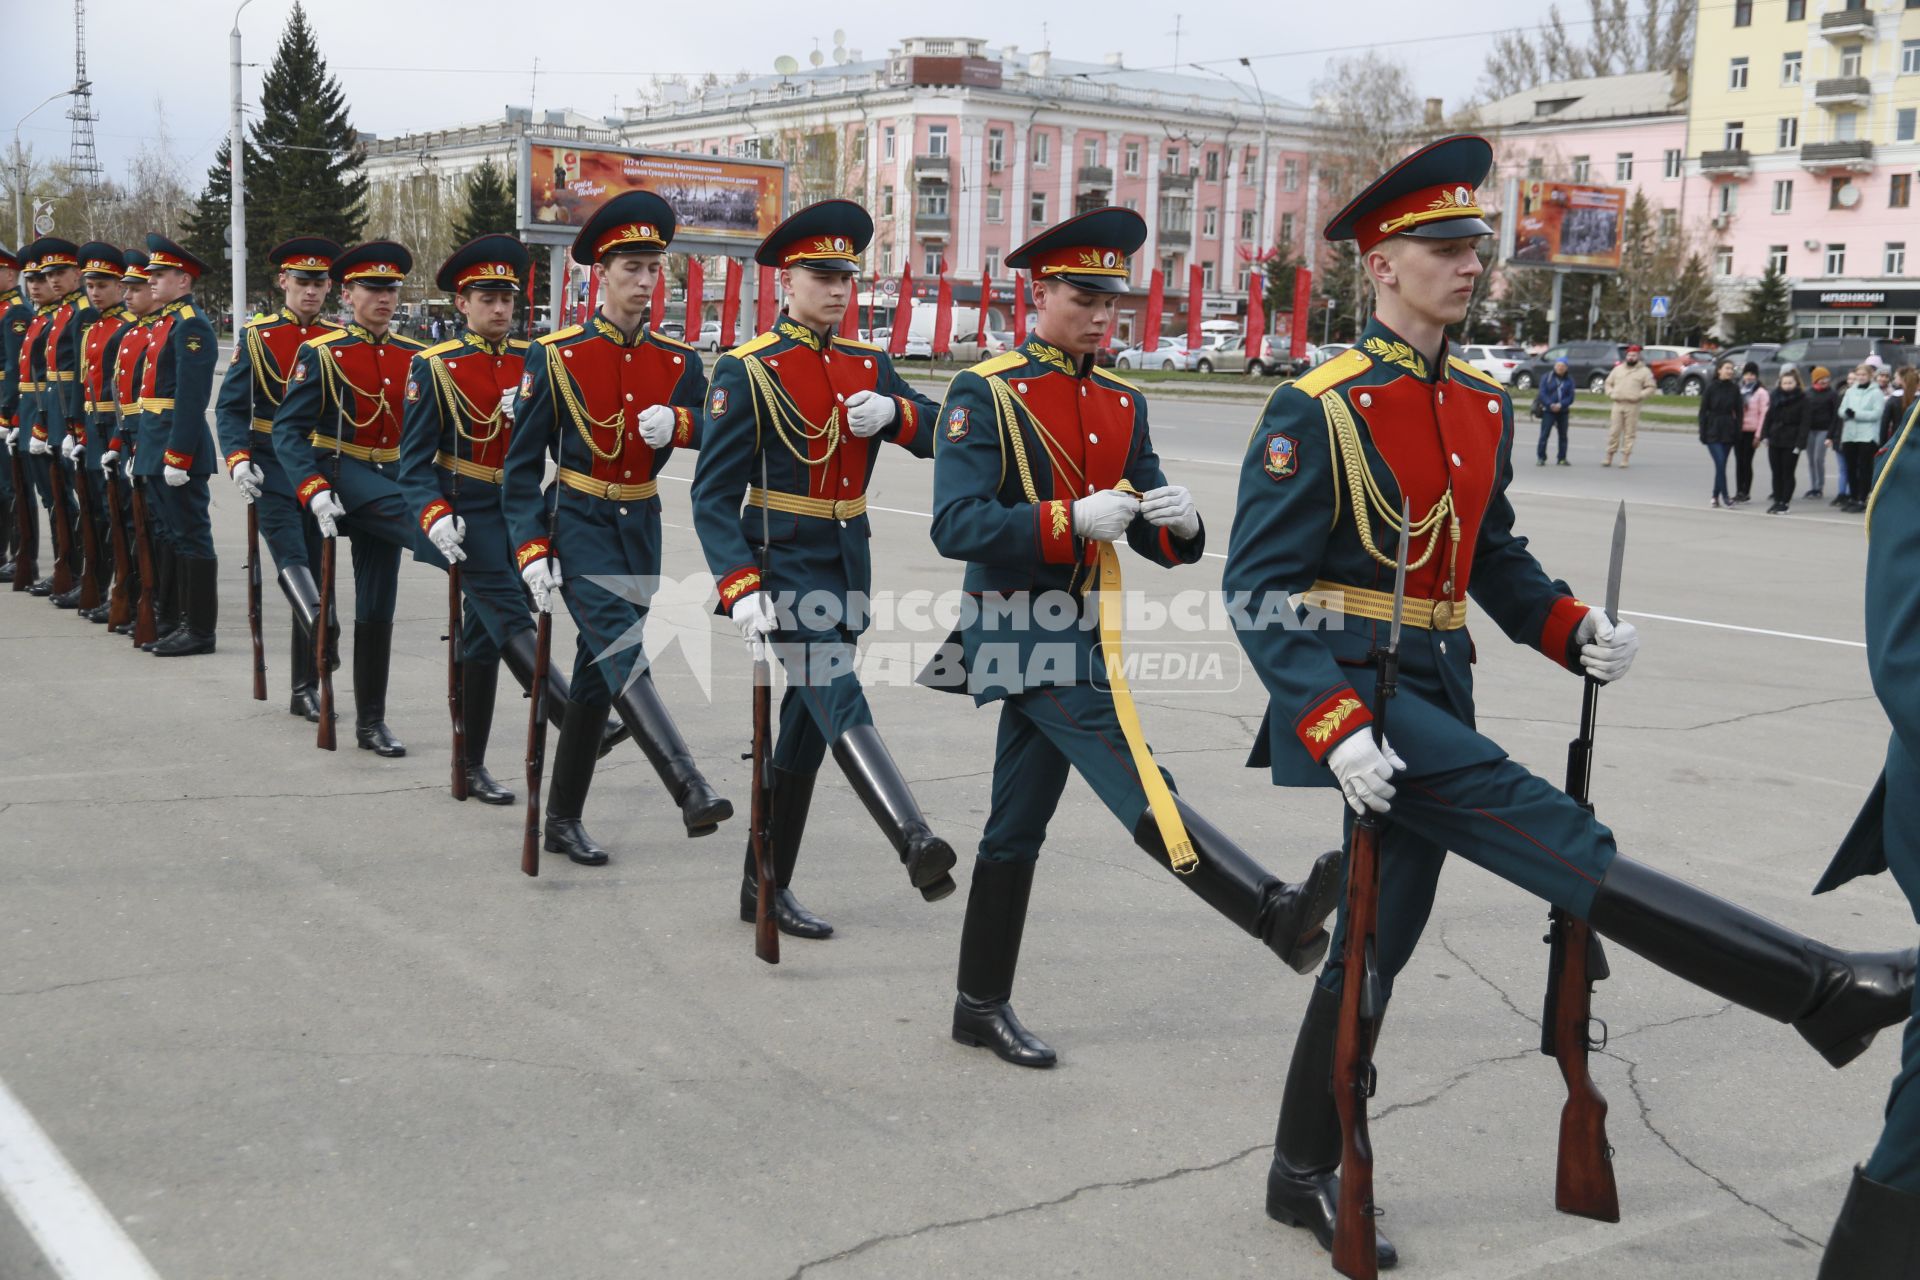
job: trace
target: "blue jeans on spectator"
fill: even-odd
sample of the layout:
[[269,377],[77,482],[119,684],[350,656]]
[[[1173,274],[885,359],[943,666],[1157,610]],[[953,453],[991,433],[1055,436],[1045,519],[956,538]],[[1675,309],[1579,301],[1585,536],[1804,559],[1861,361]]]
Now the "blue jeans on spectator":
[[1706,445],[1713,460],[1715,473],[1712,497],[1726,504],[1732,503],[1726,475],[1727,463],[1733,447],[1730,443],[1710,442]]
[[1564,462],[1567,458],[1567,442],[1569,411],[1547,409],[1541,421],[1541,428],[1537,448],[1537,459],[1542,462],[1546,461],[1549,436],[1557,430],[1558,434],[1557,460]]

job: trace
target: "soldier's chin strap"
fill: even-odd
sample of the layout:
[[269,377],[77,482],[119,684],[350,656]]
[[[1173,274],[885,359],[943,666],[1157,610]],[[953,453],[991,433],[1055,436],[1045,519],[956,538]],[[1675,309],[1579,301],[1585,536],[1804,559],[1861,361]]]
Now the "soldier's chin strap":
[[[1116,715],[1174,872],[1187,875],[1198,867],[1198,859],[1170,790],[1148,747],[1122,663],[1122,623],[1124,604],[1122,574],[1117,548],[1110,542],[1098,543],[1098,611],[1101,647]],[[1138,496],[1137,490],[1123,477],[1114,490]]]

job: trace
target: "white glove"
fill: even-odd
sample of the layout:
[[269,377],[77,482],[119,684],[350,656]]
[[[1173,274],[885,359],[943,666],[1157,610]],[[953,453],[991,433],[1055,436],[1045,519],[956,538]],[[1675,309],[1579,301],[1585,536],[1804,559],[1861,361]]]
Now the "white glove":
[[777,628],[777,616],[771,599],[765,591],[756,591],[742,598],[731,607],[730,616],[741,631],[751,656],[757,661],[767,657],[767,639]]
[[1122,537],[1134,518],[1140,511],[1141,503],[1135,496],[1115,490],[1105,490],[1072,502],[1072,526],[1074,535],[1110,543]]
[[12,448],[19,431],[18,427],[7,427],[5,428],[0,428],[0,438],[4,438],[4,441],[10,450]]
[[522,571],[523,579],[532,594],[535,606],[539,612],[550,614],[554,612],[554,604],[559,597],[563,581],[559,562],[555,556],[549,555],[529,563]]
[[101,459],[101,465],[103,473],[110,472],[120,457],[120,451],[110,446],[103,453]]
[[1326,758],[1327,765],[1335,773],[1348,804],[1356,814],[1387,812],[1396,789],[1390,781],[1394,773],[1407,767],[1384,737],[1377,746],[1369,729],[1353,733],[1333,748]]
[[1637,629],[1629,622],[1610,623],[1601,609],[1591,608],[1579,624],[1575,638],[1579,646],[1580,662],[1586,673],[1602,683],[1610,683],[1624,676],[1630,668],[1639,648]]
[[467,558],[461,544],[464,538],[464,519],[451,515],[441,515],[427,530],[428,539],[450,563],[459,563]]
[[671,442],[677,416],[671,407],[656,404],[647,408],[638,416],[636,424],[641,436],[650,448],[659,449]]
[[1199,532],[1200,524],[1199,516],[1190,492],[1185,486],[1167,485],[1147,492],[1141,496],[1140,513],[1153,525],[1167,528],[1172,534],[1183,539],[1191,539]]
[[70,435],[62,436],[60,450],[63,460],[71,462],[76,449],[76,439]]
[[29,453],[35,456],[44,456],[52,452],[47,441],[37,436],[30,438]]
[[124,462],[123,473],[126,479],[131,483],[135,480],[135,461],[131,456]]
[[165,482],[169,487],[180,487],[187,484],[190,476],[186,470],[171,466],[164,466],[163,474]]
[[323,490],[310,500],[308,509],[318,525],[321,537],[332,538],[338,536],[338,522],[346,513],[343,502],[330,490]]
[[230,471],[230,478],[241,491],[246,502],[252,504],[261,494],[264,481],[264,471],[251,461],[243,460],[234,465]]
[[846,417],[850,428],[856,437],[867,438],[873,436],[891,424],[897,415],[897,408],[892,398],[869,390],[853,393],[845,402]]

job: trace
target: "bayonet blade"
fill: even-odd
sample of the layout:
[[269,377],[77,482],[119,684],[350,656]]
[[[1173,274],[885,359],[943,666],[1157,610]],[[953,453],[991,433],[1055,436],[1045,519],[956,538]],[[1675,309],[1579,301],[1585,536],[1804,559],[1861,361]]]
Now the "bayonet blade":
[[1623,499],[1618,507],[1613,531],[1605,601],[1605,612],[1610,622],[1617,623],[1619,614],[1619,600],[1626,542],[1626,507]]
[[1396,566],[1393,599],[1393,613],[1388,648],[1390,653],[1396,653],[1400,644],[1405,595],[1407,562],[1411,554],[1410,505],[1403,495],[1400,553],[1396,558]]

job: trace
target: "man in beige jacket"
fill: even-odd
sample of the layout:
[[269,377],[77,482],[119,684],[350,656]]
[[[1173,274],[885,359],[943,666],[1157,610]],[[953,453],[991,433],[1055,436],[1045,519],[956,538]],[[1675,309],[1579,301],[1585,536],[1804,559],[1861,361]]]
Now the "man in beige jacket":
[[1604,391],[1611,403],[1610,421],[1603,466],[1610,466],[1616,450],[1622,454],[1622,470],[1629,466],[1638,428],[1642,401],[1657,391],[1657,383],[1651,371],[1642,361],[1642,348],[1638,345],[1629,345],[1626,350],[1624,362],[1614,367],[1605,380]]

